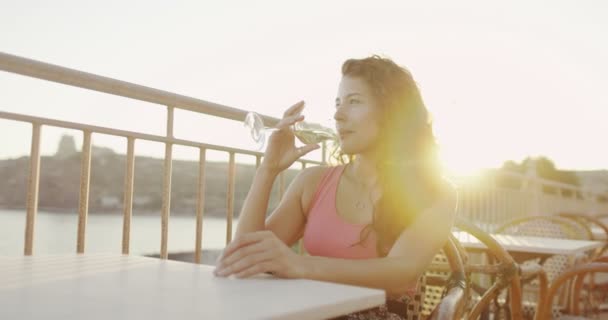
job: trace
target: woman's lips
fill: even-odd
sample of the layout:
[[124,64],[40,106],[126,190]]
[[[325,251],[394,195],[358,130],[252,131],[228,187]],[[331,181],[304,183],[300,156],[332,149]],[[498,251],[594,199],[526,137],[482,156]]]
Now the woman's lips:
[[343,139],[354,132],[350,131],[341,131],[339,132],[339,136],[342,140]]

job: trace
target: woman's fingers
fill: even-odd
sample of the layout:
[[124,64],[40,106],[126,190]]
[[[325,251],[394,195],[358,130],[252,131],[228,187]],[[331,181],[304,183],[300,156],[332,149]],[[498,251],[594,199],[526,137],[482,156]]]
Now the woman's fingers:
[[279,129],[284,129],[294,124],[298,121],[302,121],[304,117],[301,114],[305,104],[304,101],[300,101],[289,108],[284,112],[283,118],[279,121],[275,127]]
[[232,264],[247,256],[261,252],[262,252],[268,247],[264,241],[260,241],[246,246],[241,247],[230,255],[223,259],[219,261],[218,266],[220,268],[231,265]]
[[257,274],[264,273],[273,272],[273,263],[270,261],[266,261],[256,264],[252,265],[247,268],[246,268],[235,274],[236,278],[245,278],[257,275]]
[[283,116],[284,118],[289,116],[298,115],[302,110],[305,104],[304,100],[299,102],[293,105],[285,111]]
[[[233,263],[217,270],[216,274],[219,276],[229,276],[233,274],[237,274],[252,267],[253,266],[263,264],[271,260],[276,255],[272,250],[267,250],[257,253],[245,256]],[[267,270],[263,270],[259,272],[264,272]]]
[[297,115],[288,116],[280,120],[275,127],[280,130],[282,130],[288,128],[293,125],[297,122],[304,120],[304,116],[299,114],[295,114]]
[[225,250],[225,255],[219,261],[216,269],[214,273],[219,276],[228,276],[232,274],[238,273],[255,265],[271,259],[278,253],[273,248],[272,233],[268,231],[260,231],[246,234],[234,240]]
[[310,144],[296,149],[299,157],[303,156],[311,152],[320,148],[321,147],[317,144]]
[[292,161],[295,161],[305,155],[315,150],[320,148],[320,146],[316,144],[310,144],[299,148],[295,148],[294,151],[293,155],[291,157]]
[[252,233],[245,234],[233,240],[224,250],[220,259],[220,263],[229,257],[237,250],[242,247],[258,242],[264,239],[266,236],[264,232],[254,232]]

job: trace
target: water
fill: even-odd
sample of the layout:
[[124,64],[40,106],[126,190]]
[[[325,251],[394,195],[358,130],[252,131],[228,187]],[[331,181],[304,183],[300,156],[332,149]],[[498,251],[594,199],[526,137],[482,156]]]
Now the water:
[[[34,254],[53,254],[76,253],[76,246],[78,217],[77,213],[53,213],[38,211],[36,218],[34,241]],[[85,253],[121,253],[122,229],[122,215],[116,214],[89,214],[87,223],[85,249]],[[131,223],[130,253],[135,255],[156,254],[160,253],[161,225],[160,215],[143,215],[133,214]],[[0,210],[0,255],[10,256],[23,255],[25,227],[25,210]],[[194,251],[196,220],[195,216],[171,216],[169,222],[169,233],[168,248],[169,252],[187,252]],[[203,224],[203,249],[220,249],[224,247],[226,235],[226,220],[219,218],[205,216]],[[236,228],[236,218],[233,223],[233,233]]]
[[335,135],[332,134],[326,130],[304,129],[306,130],[296,130],[294,133],[297,138],[304,144],[315,144],[320,143],[326,140],[331,140],[335,139]]

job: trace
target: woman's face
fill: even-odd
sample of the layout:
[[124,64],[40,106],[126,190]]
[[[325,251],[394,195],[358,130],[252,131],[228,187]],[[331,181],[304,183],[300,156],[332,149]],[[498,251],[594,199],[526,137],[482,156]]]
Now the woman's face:
[[380,132],[379,119],[379,109],[370,89],[363,79],[355,77],[345,76],[341,80],[336,101],[336,108],[334,116],[336,123],[336,128],[339,138],[340,147],[343,152],[350,155],[367,153],[373,150],[377,145],[377,140]]

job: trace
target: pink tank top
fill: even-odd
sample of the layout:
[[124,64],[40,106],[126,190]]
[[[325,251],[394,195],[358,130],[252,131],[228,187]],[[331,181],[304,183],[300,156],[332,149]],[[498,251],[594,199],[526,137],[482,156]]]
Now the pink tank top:
[[338,184],[344,170],[345,166],[336,166],[328,169],[324,174],[318,186],[310,208],[308,213],[308,217],[304,232],[303,239],[304,246],[306,250],[310,255],[349,259],[368,259],[377,257],[375,233],[371,232],[362,243],[360,242],[361,236],[361,231],[365,228],[367,224],[352,224],[342,219],[338,214],[336,207],[336,197]]

